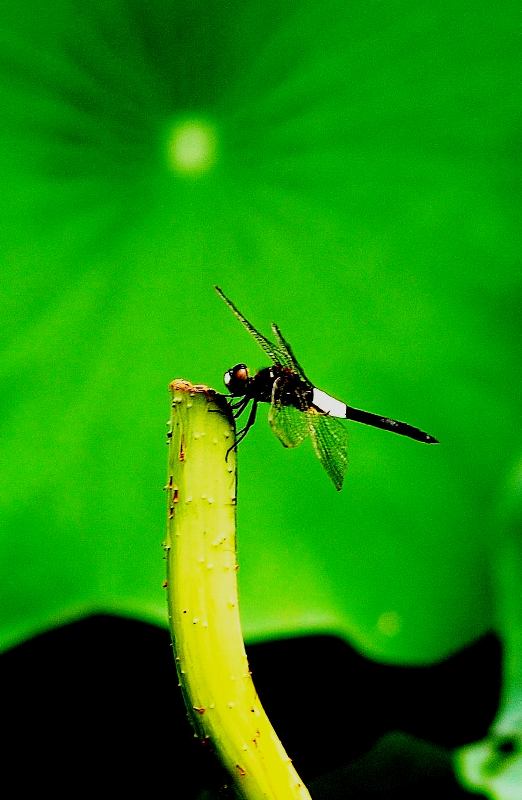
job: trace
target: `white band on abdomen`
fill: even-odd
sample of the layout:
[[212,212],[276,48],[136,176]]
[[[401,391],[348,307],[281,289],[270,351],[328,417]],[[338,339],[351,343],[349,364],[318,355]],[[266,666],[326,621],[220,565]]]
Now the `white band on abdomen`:
[[346,405],[340,401],[330,396],[324,392],[314,387],[312,398],[312,404],[324,413],[333,416],[342,418],[346,418]]

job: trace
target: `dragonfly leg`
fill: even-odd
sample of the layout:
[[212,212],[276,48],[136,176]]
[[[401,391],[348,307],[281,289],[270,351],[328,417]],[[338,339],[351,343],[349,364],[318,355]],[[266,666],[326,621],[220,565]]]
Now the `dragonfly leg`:
[[251,398],[245,396],[238,401],[234,403],[230,403],[230,407],[234,412],[233,416],[237,419],[243,412],[246,408]]
[[[257,411],[258,401],[254,399],[245,427],[239,431],[236,435],[234,444],[227,450],[226,459],[231,451],[236,450],[239,444],[245,437],[255,421]],[[243,403],[240,411],[233,416],[237,417],[245,408],[250,399],[247,399],[246,403]]]

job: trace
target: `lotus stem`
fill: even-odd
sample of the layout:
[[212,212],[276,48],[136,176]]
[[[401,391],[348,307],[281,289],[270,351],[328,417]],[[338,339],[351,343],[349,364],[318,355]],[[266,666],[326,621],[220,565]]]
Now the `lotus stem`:
[[312,800],[279,740],[258,698],[249,668],[240,623],[237,580],[236,531],[236,451],[230,449],[234,442],[235,428],[233,417],[225,398],[207,387],[176,379],[171,384],[171,417],[169,425],[168,493],[168,516],[166,548],[169,620],[179,681],[197,737],[210,742],[229,773],[238,797],[244,800]]

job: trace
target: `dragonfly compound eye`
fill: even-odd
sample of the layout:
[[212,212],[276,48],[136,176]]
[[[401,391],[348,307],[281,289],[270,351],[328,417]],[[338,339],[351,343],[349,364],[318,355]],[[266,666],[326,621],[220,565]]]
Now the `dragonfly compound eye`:
[[224,384],[232,395],[243,395],[245,392],[246,386],[249,380],[249,375],[247,366],[244,364],[238,364],[224,374]]

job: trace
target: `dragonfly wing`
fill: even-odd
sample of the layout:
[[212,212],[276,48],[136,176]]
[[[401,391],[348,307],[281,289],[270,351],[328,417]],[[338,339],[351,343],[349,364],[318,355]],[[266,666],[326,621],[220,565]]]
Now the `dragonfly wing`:
[[310,429],[307,422],[306,415],[294,406],[281,403],[280,398],[284,389],[285,378],[279,378],[274,381],[272,393],[272,401],[268,415],[269,423],[274,433],[285,447],[297,447],[310,433]]
[[311,433],[307,423],[305,414],[292,406],[276,406],[272,404],[269,413],[269,422],[274,433],[285,447],[297,447]]
[[347,430],[340,420],[328,415],[309,412],[304,414],[308,424],[314,449],[319,460],[337,489],[341,489],[348,462],[347,454],[348,442]]
[[274,322],[271,327],[277,342],[277,347],[286,360],[280,362],[285,366],[289,367],[299,374],[301,378],[310,383],[304,372],[304,371],[297,359],[289,343],[283,336],[279,327]]
[[223,292],[218,286],[214,286],[216,291],[233,313],[272,361],[274,363],[278,363],[284,366],[291,366],[287,362],[287,355],[281,350],[279,346],[275,344],[262,335],[244,316],[234,304]]

